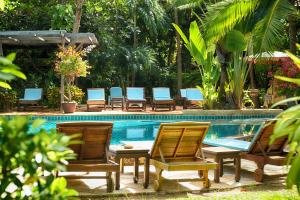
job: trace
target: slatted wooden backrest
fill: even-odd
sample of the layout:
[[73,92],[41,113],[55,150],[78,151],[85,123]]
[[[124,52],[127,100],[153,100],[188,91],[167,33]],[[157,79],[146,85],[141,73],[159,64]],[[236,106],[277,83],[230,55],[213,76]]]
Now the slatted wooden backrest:
[[71,145],[70,147],[77,155],[77,160],[95,160],[102,159],[106,160],[106,150],[110,142],[111,135],[112,131],[113,123],[109,122],[68,122],[64,123],[57,123],[57,131],[69,135],[80,133],[81,135],[82,144]]
[[198,152],[201,147],[202,142],[210,126],[210,122],[179,122],[175,123],[163,123],[161,124],[153,146],[151,152],[151,159],[160,158],[162,154],[165,159],[170,159],[191,158],[195,158]]
[[265,154],[267,155],[271,153],[278,152],[282,152],[284,148],[288,138],[287,136],[282,136],[284,137],[279,138],[271,145],[269,145],[270,139],[270,137],[273,133],[274,128],[276,121],[267,121],[265,122],[264,122],[256,135],[253,139],[249,149],[249,153],[256,154]]

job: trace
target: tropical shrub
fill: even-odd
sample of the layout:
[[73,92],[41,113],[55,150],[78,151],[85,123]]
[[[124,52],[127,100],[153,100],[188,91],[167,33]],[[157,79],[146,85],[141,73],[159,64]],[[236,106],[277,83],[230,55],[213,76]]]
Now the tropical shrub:
[[[300,167],[299,169],[300,163],[300,105],[298,104],[288,109],[281,113],[276,117],[277,121],[274,128],[274,132],[269,143],[273,144],[276,139],[286,135],[288,136],[289,152],[288,161],[287,159],[287,164],[291,164],[291,168],[289,170],[287,178],[287,187],[290,188],[294,185],[296,185],[300,195]],[[292,78],[280,76],[275,76],[275,78],[284,81],[291,83],[296,84],[299,89],[300,83],[300,78]],[[282,104],[286,103],[290,101],[299,101],[300,97],[293,97],[288,99],[284,100],[273,105],[273,107]],[[288,53],[291,58],[300,70],[300,59],[296,56],[290,53]]]
[[11,111],[14,106],[15,105],[17,101],[17,97],[16,92],[12,90],[2,89],[0,87],[0,111]]
[[6,57],[1,57],[0,55],[0,87],[2,87],[7,89],[11,89],[11,86],[6,82],[8,82],[16,78],[16,77],[21,78],[25,80],[26,78],[26,76],[21,72],[19,67],[17,65],[13,64],[13,62],[15,59],[16,55],[15,53],[11,53]]
[[1,199],[69,199],[78,195],[76,191],[66,188],[66,180],[63,178],[56,178],[55,174],[57,170],[63,171],[68,160],[74,158],[74,154],[72,150],[66,146],[72,143],[72,137],[57,133],[54,129],[47,131],[40,126],[46,121],[39,119],[32,121],[25,117],[16,117],[12,119],[4,118],[0,119],[1,126],[0,131],[0,189]]
[[67,90],[67,95],[68,96],[64,95],[65,99],[69,102],[73,101],[72,96],[73,98],[71,91],[71,86],[74,85],[74,81],[76,77],[86,77],[91,66],[89,66],[87,61],[82,58],[84,56],[92,49],[90,47],[85,49],[81,51],[77,51],[74,46],[70,46],[66,48],[61,47],[59,51],[56,54],[57,59],[55,65],[55,70],[58,74],[62,76],[66,82],[66,88],[64,88],[66,92]]
[[226,48],[228,52],[231,52],[232,57],[232,61],[227,69],[228,79],[228,88],[229,96],[233,102],[236,108],[241,109],[243,105],[243,100],[244,88],[249,71],[249,66],[248,68],[247,62],[243,55],[243,51],[246,50],[247,46],[247,41],[243,34],[239,31],[235,30],[233,30],[226,35],[225,39],[225,43],[224,47]]
[[[60,88],[56,86],[50,86],[47,90],[47,94],[48,106],[52,108],[58,108],[60,105]],[[72,96],[72,98],[75,102],[80,103],[81,103],[84,97],[84,93],[81,89],[74,85],[70,85],[72,86],[67,86],[66,90],[65,91],[65,95],[67,95],[67,92],[69,89],[68,87],[70,87],[70,91]]]
[[202,93],[205,99],[205,103],[207,108],[212,109],[214,105],[218,98],[218,90],[217,83],[220,77],[221,69],[219,64],[214,57],[215,47],[207,45],[204,40],[201,33],[196,21],[194,21],[190,24],[189,35],[189,40],[183,32],[178,25],[174,24],[173,25],[177,32],[179,33],[185,44],[185,46],[189,51],[194,60],[199,67],[200,72],[202,81],[202,87],[198,86]]
[[[268,73],[268,77],[274,77],[274,75],[283,76],[291,78],[300,78],[300,70],[291,60],[287,60],[282,62],[281,63],[281,64],[277,69],[275,72],[269,71]],[[269,83],[270,87],[272,85],[276,88],[278,88],[278,95],[285,95],[289,96],[300,95],[300,88],[295,83],[283,81],[278,79],[272,79]]]

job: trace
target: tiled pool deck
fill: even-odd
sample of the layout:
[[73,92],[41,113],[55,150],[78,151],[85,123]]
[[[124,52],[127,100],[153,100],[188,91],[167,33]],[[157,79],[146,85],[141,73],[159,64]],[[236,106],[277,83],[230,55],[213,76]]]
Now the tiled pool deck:
[[[167,195],[170,199],[175,193],[218,193],[224,191],[228,191],[236,189],[242,190],[245,188],[260,185],[264,183],[255,182],[253,172],[255,169],[255,164],[249,161],[242,160],[242,170],[240,182],[235,182],[234,177],[234,168],[230,165],[224,167],[224,176],[220,178],[220,183],[215,183],[211,181],[212,185],[209,190],[202,188],[202,182],[197,181],[198,173],[194,171],[170,172],[163,172],[163,176],[165,179],[163,183],[161,191],[157,193],[153,188],[153,182],[155,175],[154,167],[150,166],[150,184],[147,190],[143,188],[143,170],[141,165],[140,168],[140,179],[138,184],[133,184],[133,167],[129,166],[125,167],[125,172],[121,176],[121,186],[120,190],[116,190],[112,193],[106,193],[106,187],[105,180],[91,179],[69,180],[68,183],[69,187],[77,190],[80,194],[80,198],[99,199],[97,198],[125,197],[132,196],[131,199],[137,196],[142,197],[145,199],[151,198],[152,195],[163,194]],[[266,165],[265,171],[267,175],[281,175],[286,173],[287,169],[286,167],[281,167]],[[266,176],[265,183],[279,185],[281,188],[285,188],[284,183],[285,177],[277,178]],[[213,171],[210,171],[209,176],[210,180],[213,180]]]

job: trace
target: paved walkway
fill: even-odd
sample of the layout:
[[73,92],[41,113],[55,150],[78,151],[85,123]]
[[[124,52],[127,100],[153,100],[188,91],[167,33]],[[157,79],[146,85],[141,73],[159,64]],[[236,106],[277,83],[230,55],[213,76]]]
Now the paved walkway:
[[[162,190],[158,194],[166,194],[172,196],[172,194],[190,192],[188,193],[217,192],[237,189],[241,189],[248,187],[263,184],[254,181],[253,172],[255,168],[255,164],[246,160],[242,160],[242,165],[241,182],[234,182],[234,169],[231,165],[224,167],[224,176],[220,178],[220,183],[217,184],[212,181],[212,186],[209,190],[203,189],[202,182],[197,181],[198,173],[194,171],[172,172],[163,172],[163,176],[165,179],[162,186]],[[150,166],[150,185],[148,189],[143,189],[143,169],[140,165],[140,179],[138,184],[133,184],[133,167],[126,165],[124,174],[121,174],[121,186],[120,190],[116,190],[112,193],[106,193],[106,189],[105,180],[97,180],[93,179],[69,180],[69,187],[77,190],[82,198],[102,198],[106,196],[120,196],[124,197],[133,195],[134,197],[138,196],[157,195],[153,188],[154,172],[154,167]],[[287,169],[286,167],[280,167],[267,165],[265,169],[267,175],[281,175],[286,173]],[[283,187],[285,177],[277,178],[266,176],[266,180],[268,183],[279,185]],[[210,179],[213,180],[213,171],[210,171],[209,175]]]

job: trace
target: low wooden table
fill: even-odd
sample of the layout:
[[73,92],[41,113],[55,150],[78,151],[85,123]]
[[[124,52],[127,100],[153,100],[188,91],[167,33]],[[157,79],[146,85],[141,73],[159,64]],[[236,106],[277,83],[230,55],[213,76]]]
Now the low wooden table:
[[214,181],[217,183],[221,182],[220,181],[220,175],[222,178],[223,174],[223,164],[225,163],[223,160],[223,159],[228,158],[234,159],[233,160],[235,167],[235,179],[238,183],[240,180],[241,161],[240,154],[241,152],[238,150],[231,149],[223,147],[205,147],[201,149],[203,150],[203,152],[206,157],[214,158],[214,161],[218,163],[219,164],[219,168],[217,168],[214,172]]
[[[149,159],[150,161],[149,149],[145,148],[144,149],[140,148],[128,149],[124,149],[124,147],[119,145],[110,145],[109,151],[107,152],[108,156],[112,156],[115,157],[115,162],[120,165],[121,168],[123,167],[121,164],[121,160],[125,158],[134,158],[134,183],[138,183],[139,176],[139,158],[145,158],[144,165],[144,188],[147,188],[149,184]],[[120,189],[120,173],[121,169],[120,168],[120,172],[116,172],[116,184],[115,189],[118,190]]]

